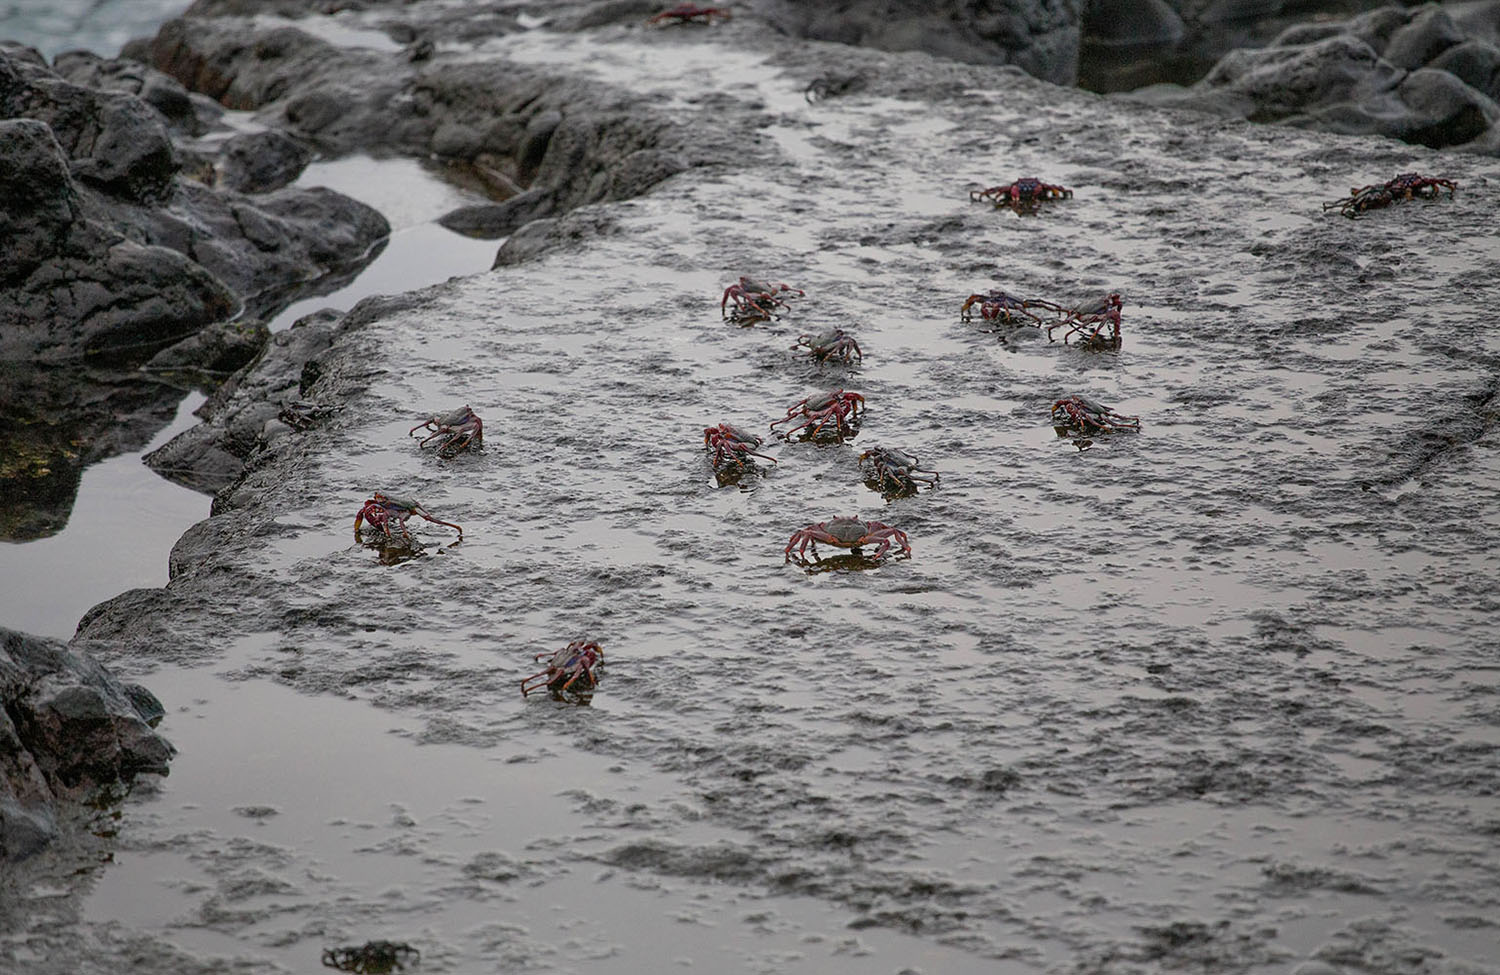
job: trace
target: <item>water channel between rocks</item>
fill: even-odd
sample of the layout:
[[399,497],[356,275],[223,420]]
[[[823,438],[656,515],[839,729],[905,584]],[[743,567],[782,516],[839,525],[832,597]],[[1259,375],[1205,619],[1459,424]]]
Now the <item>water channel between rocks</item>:
[[[358,336],[342,364],[348,408],[238,516],[256,532],[224,544],[225,587],[206,570],[177,584],[224,600],[206,619],[182,610],[161,663],[120,658],[170,705],[163,731],[184,751],[170,778],[127,803],[115,866],[102,870],[84,921],[101,945],[138,935],[192,954],[313,972],[320,948],[381,937],[412,942],[431,971],[1095,971],[1175,969],[1273,973],[1315,956],[1355,971],[1398,972],[1414,957],[1439,970],[1494,972],[1500,873],[1493,580],[1500,571],[1500,519],[1477,502],[1500,488],[1493,424],[1476,424],[1461,406],[1494,387],[1499,341],[1482,313],[1500,300],[1500,242],[1449,229],[1456,208],[1494,209],[1495,162],[1380,144],[1129,116],[1103,125],[1088,95],[1059,92],[1044,118],[987,74],[932,69],[931,101],[862,96],[807,106],[799,83],[752,54],[663,34],[660,48],[528,35],[490,44],[518,59],[570,59],[689,118],[706,89],[766,112],[759,166],[672,181],[645,197],[593,212],[604,231],[576,250],[432,289]],[[864,427],[850,445],[770,444],[779,464],[721,489],[702,460],[702,427],[721,419],[760,429],[805,394],[842,384],[869,397]],[[1051,297],[1118,289],[1126,298],[1124,349],[1087,353],[1022,328],[992,333],[956,319],[964,295],[994,286]],[[839,513],[884,520],[910,532],[915,555],[871,569],[806,572],[782,560],[791,530]],[[466,529],[463,543],[423,522],[424,555],[391,567],[348,538],[351,514],[376,487],[411,495]],[[590,708],[518,696],[533,653],[587,634],[606,644],[606,677]],[[1319,211],[1316,200],[1383,173],[1444,167],[1461,194],[1351,222]],[[857,452],[874,443],[910,448],[943,473],[938,489],[887,504],[859,482]],[[1145,431],[1077,449],[1046,422],[1052,399],[1076,391],[1143,417]],[[738,273],[766,274],[808,290],[780,321],[739,329],[719,320],[718,293]],[[405,436],[417,416],[464,402],[486,418],[486,451],[444,463]],[[967,186],[1033,174],[1077,188],[1077,197],[1030,219],[968,203]],[[867,356],[858,367],[816,367],[789,350],[796,335],[838,324],[855,333]]]
[[[24,543],[0,542],[0,623],[18,630],[66,639],[72,635],[80,617],[92,606],[131,587],[165,585],[168,553],[182,532],[207,515],[210,498],[157,476],[140,459],[198,421],[191,413],[203,402],[202,394],[190,394],[178,408],[176,419],[139,451],[116,456],[86,469],[67,526],[55,535]],[[391,235],[379,254],[353,281],[335,292],[295,302],[268,323],[274,332],[288,327],[300,317],[323,308],[346,309],[370,294],[396,294],[490,267],[498,242],[475,240],[451,233],[434,220],[457,206],[481,201],[414,160],[354,157],[311,164],[297,182],[302,186],[326,186],[380,209],[391,225]]]

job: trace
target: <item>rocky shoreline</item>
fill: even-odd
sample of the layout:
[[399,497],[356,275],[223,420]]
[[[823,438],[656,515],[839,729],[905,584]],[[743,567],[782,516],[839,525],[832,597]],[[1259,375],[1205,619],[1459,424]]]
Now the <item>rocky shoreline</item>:
[[[1384,545],[1363,512],[1420,520],[1405,484],[1492,438],[1492,394],[1467,398],[1465,435],[1379,387],[1407,439],[1371,438],[1355,385],[1301,344],[1312,334],[1356,347],[1384,309],[1441,300],[1440,284],[1487,308],[1498,257],[1465,244],[1487,239],[1496,170],[1482,133],[1448,154],[1382,140],[1285,130],[1061,90],[1008,69],[786,39],[746,16],[711,30],[646,30],[639,3],[566,6],[546,38],[529,47],[519,7],[424,14],[420,7],[366,5],[356,23],[392,38],[391,51],[347,50],[319,37],[321,4],[202,3],[129,52],[154,68],[70,58],[67,77],[120,84],[148,103],[174,105],[187,139],[212,98],[266,126],[253,145],[187,154],[171,138],[109,165],[49,143],[38,122],[8,122],[37,185],[23,296],[60,254],[99,254],[73,239],[110,240],[137,266],[200,286],[176,317],[148,313],[98,326],[121,351],[197,333],[157,367],[236,369],[203,410],[206,422],[152,455],[156,468],[215,494],[211,516],[177,542],[167,588],[129,591],[89,612],[69,647],[23,645],[49,669],[93,657],[132,669],[221,662],[226,613],[245,631],[274,633],[275,652],[235,666],[313,694],[359,690],[394,711],[432,716],[431,737],[489,745],[538,719],[484,716],[501,698],[488,676],[411,647],[423,625],[368,596],[388,584],[459,632],[492,633],[491,589],[507,593],[507,631],[558,626],[557,605],[698,651],[703,603],[721,620],[744,604],[751,648],[768,654],[805,637],[778,614],[803,597],[771,564],[720,574],[724,596],[703,595],[691,566],[733,562],[669,533],[677,518],[751,546],[761,518],[701,498],[701,488],[644,473],[697,460],[677,430],[786,371],[751,331],[719,333],[715,303],[726,274],[769,267],[838,298],[887,351],[920,363],[920,374],[885,374],[882,406],[954,456],[1046,403],[1051,393],[1023,387],[1034,344],[932,351],[965,289],[999,281],[1028,289],[1122,287],[1140,397],[1169,383],[1139,349],[1194,377],[1153,403],[1168,422],[1153,447],[1180,473],[1191,459],[1189,431],[1215,418],[1274,456],[1282,519]],[[1176,765],[1111,753],[1107,766],[1070,766],[1103,745],[1058,731],[1077,758],[1029,756],[1001,769],[938,758],[942,792],[997,805],[1007,792],[1109,793],[1099,810],[1171,800],[1278,804],[1323,775],[1303,735],[1382,742],[1405,773],[1435,752],[1461,771],[1413,787],[1437,803],[1463,803],[1491,786],[1490,747],[1427,742],[1419,728],[1389,718],[1379,731],[1327,688],[1344,679],[1291,663],[1327,650],[1309,634],[1329,619],[1300,605],[1224,642],[1199,630],[1107,632],[1090,667],[1178,648],[1143,671],[1161,711],[1121,720],[1121,734],[1173,737],[1177,721],[1193,726],[1206,751]],[[1162,923],[1140,935],[1064,933],[1014,918],[998,892],[844,860],[863,842],[909,850],[911,836],[841,838],[804,818],[827,799],[800,744],[769,758],[755,749],[759,709],[715,711],[711,744],[634,714],[631,738],[704,800],[703,819],[759,839],[759,849],[702,863],[658,835],[592,853],[595,862],[656,875],[706,876],[842,904],[865,920],[1000,959],[1009,948],[982,924],[1018,924],[1032,945],[1061,938],[1079,967],[1281,964],[1286,950],[1250,921]],[[308,151],[430,154],[478,172],[509,200],[451,215],[468,232],[502,238],[494,272],[308,319],[225,360],[207,327],[234,302],[282,301],[299,273],[335,274],[379,244],[380,221],[329,194],[278,189]],[[949,500],[940,515],[902,508],[924,560],[942,546],[960,554],[941,579],[868,577],[883,599],[839,588],[854,608],[840,623],[878,645],[880,619],[906,649],[969,636],[923,605],[997,575],[1018,604],[1062,556],[1052,540],[1015,559]],[[364,492],[391,481],[478,521],[466,548],[420,560],[417,571],[373,578],[363,549],[330,551]],[[1251,668],[1239,677],[1275,703],[1274,745],[1257,754],[1202,707],[1222,690],[1197,649],[1250,646],[1286,657],[1287,681]],[[488,452],[462,469],[390,445],[417,416],[497,383]],[[1414,168],[1442,172],[1461,186],[1453,202],[1402,204],[1387,224],[1299,214],[1350,183]],[[1494,376],[1487,337],[1374,337],[1366,353],[1370,383],[1405,367],[1434,396],[1443,370]],[[995,224],[1014,215],[953,207],[968,171],[1003,180],[1046,163],[1079,192],[1055,217]],[[1261,419],[1282,410],[1234,377],[1246,368],[1271,385],[1282,371],[1330,376],[1295,407],[1341,433],[1311,459],[1281,443],[1294,432]],[[90,670],[111,721],[129,729],[114,777],[163,771],[169,751],[125,693]],[[1240,505],[1195,484],[1193,497],[1159,515],[1222,566],[1255,541],[1216,536],[1212,513]],[[545,543],[571,518],[607,534],[648,523],[671,557],[588,554],[594,542]],[[929,719],[866,710],[830,690],[860,737],[953,732]],[[645,653],[615,684],[650,701],[658,682],[693,683],[697,670]],[[1359,931],[1315,963],[1382,971],[1386,935]],[[72,93],[25,53],[0,52],[7,91]],[[1078,357],[1047,382],[1128,384],[1128,358]],[[983,474],[1024,495],[1046,490],[973,457],[968,499],[987,497]],[[1121,522],[1101,523],[1090,554],[1115,560],[1116,528],[1158,533],[1125,502]],[[47,824],[30,811],[5,829],[7,852],[35,854]],[[162,152],[206,161],[226,189],[165,173]],[[1384,620],[1374,584],[1313,590]],[[630,745],[585,728],[576,747],[624,761]],[[669,596],[644,622],[614,604],[666,586]],[[263,230],[295,260],[240,264]],[[620,61],[665,46],[658,80]],[[1442,258],[1436,271],[1401,242],[1414,228]],[[327,409],[304,430],[283,415],[299,403]],[[518,478],[529,485],[501,501],[482,485]],[[1249,478],[1260,458],[1236,455],[1229,480]],[[312,12],[306,29],[253,18]],[[765,702],[793,696],[756,670]],[[1149,465],[1147,457],[1113,448],[1088,454]],[[674,54],[706,65],[666,78]],[[568,398],[578,388],[601,401],[602,416]],[[1300,543],[1267,528],[1277,557]],[[1137,494],[1171,496],[1166,472]],[[1456,600],[1476,595],[1465,580],[1444,578]],[[102,349],[96,339],[24,348]],[[584,583],[544,582],[559,565]],[[609,493],[605,518],[583,499]],[[776,76],[775,101],[751,79]],[[1086,635],[1096,617],[1068,617]],[[569,56],[545,64],[549,43]]]

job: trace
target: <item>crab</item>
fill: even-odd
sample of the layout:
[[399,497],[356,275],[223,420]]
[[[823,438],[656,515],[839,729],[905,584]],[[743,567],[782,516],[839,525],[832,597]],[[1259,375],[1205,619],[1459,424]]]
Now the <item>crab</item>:
[[773,431],[777,425],[801,417],[802,422],[781,432],[781,437],[789,439],[796,431],[808,429],[808,438],[816,437],[831,422],[840,441],[855,434],[854,422],[864,407],[865,399],[860,393],[839,389],[805,398],[789,407],[785,417],[770,424]]
[[[787,294],[804,297],[806,292],[783,283],[770,284],[742,275],[738,281],[725,289],[721,302],[721,316],[732,321],[760,321],[772,318],[776,307],[788,307],[780,295]],[[733,309],[728,307],[732,301]]]
[[1056,314],[1065,314],[1066,310],[1054,303],[1039,299],[1022,299],[1000,289],[993,289],[983,294],[971,294],[961,307],[961,321],[972,321],[972,308],[977,304],[981,320],[1013,322],[1018,314],[1040,325],[1043,319],[1029,310],[1035,306]]
[[867,86],[867,78],[861,75],[825,75],[814,79],[804,90],[805,99],[809,104],[828,98],[841,96],[861,91]]
[[279,419],[293,429],[300,431],[307,431],[337,413],[343,410],[343,406],[318,404],[302,401],[290,401],[283,404],[278,414]]
[[806,553],[810,546],[814,560],[818,558],[817,542],[851,550],[856,556],[864,545],[877,545],[873,558],[878,560],[895,544],[901,553],[910,557],[911,549],[906,533],[878,521],[864,521],[853,517],[839,516],[826,522],[816,523],[794,532],[785,549],[785,561],[790,562],[794,557],[801,563],[807,563]]
[[409,436],[414,436],[418,430],[434,431],[419,442],[419,447],[426,447],[431,441],[441,439],[437,447],[438,456],[449,458],[470,447],[480,448],[483,444],[482,421],[466,403],[465,405],[444,414],[430,416],[409,431]]
[[862,360],[862,351],[854,338],[839,328],[835,327],[819,334],[804,334],[799,336],[793,350],[803,348],[808,349],[808,357],[821,364],[835,358],[848,364],[855,359]]
[[704,24],[712,24],[714,16],[724,20],[731,19],[732,13],[728,9],[715,7],[704,7],[691,3],[682,3],[674,7],[658,13],[647,19],[648,24],[664,24],[668,22],[679,24],[695,22],[701,19]]
[[1090,348],[1117,348],[1121,345],[1120,320],[1123,303],[1119,293],[1110,293],[1098,300],[1062,310],[1062,318],[1044,327],[1050,342],[1055,340],[1053,333],[1057,328],[1065,328],[1063,343],[1068,344],[1075,335],[1084,335],[1078,344]]
[[1322,208],[1326,211],[1337,207],[1344,215],[1352,218],[1363,212],[1384,207],[1401,200],[1437,196],[1442,189],[1446,189],[1451,199],[1456,189],[1456,182],[1445,178],[1424,176],[1414,172],[1400,174],[1384,184],[1373,184],[1351,189],[1349,197],[1324,203]]
[[917,457],[901,449],[875,446],[863,453],[859,457],[862,467],[867,464],[866,480],[887,495],[898,496],[915,494],[921,482],[933,487],[940,478],[936,471],[921,468]]
[[420,959],[420,952],[407,944],[376,939],[363,945],[325,949],[321,957],[323,966],[363,975],[374,975],[396,971],[403,971],[410,965],[415,965]]
[[599,643],[577,639],[565,647],[554,652],[542,652],[535,655],[534,660],[539,661],[548,657],[545,668],[521,682],[521,690],[524,698],[532,691],[544,686],[556,694],[566,692],[576,683],[583,679],[582,691],[591,691],[598,685],[597,668],[602,665],[604,653]]
[[1122,431],[1137,432],[1142,428],[1139,417],[1125,416],[1089,398],[1079,395],[1073,395],[1054,401],[1051,410],[1052,420],[1060,435],[1065,436],[1071,431],[1088,435]]
[[413,515],[417,515],[430,522],[456,529],[462,541],[462,528],[458,525],[437,519],[417,501],[391,497],[377,491],[364,504],[356,515],[354,523],[355,536],[358,540],[362,523],[367,521],[372,529],[381,529],[387,538],[393,538],[392,520],[403,538],[411,537],[405,522]]
[[704,439],[705,447],[712,452],[711,461],[712,465],[716,470],[731,461],[742,468],[747,458],[754,457],[777,463],[775,458],[755,452],[755,448],[761,445],[763,438],[727,423],[721,423],[714,427],[707,427],[704,431]]
[[1023,177],[1007,185],[970,190],[971,202],[990,202],[997,206],[1020,207],[1039,202],[1070,198],[1074,195],[1072,191],[1059,185],[1047,184],[1034,177]]

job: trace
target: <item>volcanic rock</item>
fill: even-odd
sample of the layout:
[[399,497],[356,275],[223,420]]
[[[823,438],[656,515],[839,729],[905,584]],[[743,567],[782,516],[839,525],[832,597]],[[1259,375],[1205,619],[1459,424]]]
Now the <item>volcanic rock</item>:
[[[57,833],[56,805],[62,800],[79,801],[128,785],[141,773],[166,774],[174,748],[148,725],[147,718],[160,718],[160,705],[143,687],[130,691],[86,652],[70,649],[61,642],[0,628],[0,862],[23,859],[41,850]],[[136,700],[147,708],[146,715],[136,706]]]

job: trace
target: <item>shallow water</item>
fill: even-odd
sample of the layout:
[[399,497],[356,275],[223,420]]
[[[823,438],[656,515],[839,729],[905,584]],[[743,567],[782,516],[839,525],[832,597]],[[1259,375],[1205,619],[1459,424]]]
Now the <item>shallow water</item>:
[[107,57],[114,56],[128,40],[154,34],[163,21],[182,12],[188,5],[182,0],[3,0],[0,4],[0,39],[17,41],[37,48],[49,59],[66,50],[88,50]]
[[83,613],[92,606],[135,586],[161,586],[167,583],[167,555],[180,534],[203,517],[208,507],[204,495],[164,480],[140,461],[143,456],[199,422],[191,413],[204,401],[202,394],[190,394],[178,407],[176,418],[139,451],[115,456],[85,470],[67,526],[53,536],[25,542],[0,542],[0,624],[21,631],[63,639],[71,638]]
[[[138,451],[118,455],[86,469],[67,525],[53,536],[23,543],[0,542],[0,626],[67,639],[88,608],[129,588],[159,586],[167,583],[167,555],[181,533],[208,514],[209,498],[158,476],[142,463],[142,457],[198,422],[191,414],[204,400],[193,393],[178,407],[177,419]],[[287,328],[300,318],[325,307],[346,310],[369,295],[401,293],[489,267],[499,242],[471,240],[442,228],[434,220],[452,209],[484,198],[442,178],[439,172],[410,160],[360,157],[310,164],[297,185],[326,186],[380,209],[391,225],[391,236],[378,257],[347,285],[335,292],[295,302],[268,322],[273,331]]]
[[357,156],[311,163],[294,184],[303,187],[325,186],[378,209],[391,225],[391,235],[377,257],[352,282],[334,293],[294,302],[267,323],[274,332],[287,327],[300,318],[324,308],[348,309],[368,296],[398,294],[490,268],[500,241],[471,239],[447,230],[435,221],[444,214],[467,204],[490,202],[487,198],[447,180],[434,168],[409,159]]
[[[348,341],[346,412],[260,479],[267,496],[237,511],[216,558],[173,582],[184,602],[147,658],[111,658],[169,702],[165,732],[185,750],[169,779],[125,805],[117,866],[102,870],[79,927],[95,957],[119,957],[129,936],[180,947],[196,962],[309,971],[322,948],[380,937],[412,942],[429,971],[1138,971],[1284,972],[1311,956],[1350,971],[1495,971],[1500,769],[1492,634],[1500,523],[1480,501],[1494,495],[1497,336],[1478,313],[1500,299],[1500,243],[1472,229],[1494,205],[1494,161],[1143,112],[1102,119],[1095,100],[972,69],[929,68],[931,100],[857,96],[806,105],[800,82],[754,55],[663,31],[657,44],[590,59],[616,83],[650,91],[705,84],[701,65],[723,59],[730,98],[771,109],[739,168],[697,174],[604,210],[614,225],[582,248],[450,284]],[[798,398],[838,385],[864,392],[870,408],[850,444],[768,443],[779,464],[720,489],[703,461],[701,429],[720,420],[762,430]],[[964,296],[993,286],[1058,300],[1114,288],[1125,297],[1123,349],[1090,354],[1021,328],[992,333],[957,320]],[[841,513],[881,519],[910,533],[912,558],[807,572],[782,558],[793,530]],[[414,519],[423,554],[391,567],[349,537],[352,514],[374,488],[416,497],[465,536]],[[1320,214],[1316,201],[1386,172],[1440,167],[1461,182],[1457,199],[1405,205],[1356,221]],[[606,646],[604,681],[587,709],[516,694],[534,655],[584,635]],[[940,488],[888,503],[860,483],[857,452],[876,443],[909,448],[942,473]],[[1144,430],[1078,449],[1049,426],[1052,399],[1081,392],[1143,419]],[[445,463],[404,435],[419,416],[464,402],[485,417],[487,450]],[[807,289],[780,321],[743,329],[720,321],[721,289],[744,272]],[[968,202],[967,187],[1035,174],[1078,192],[1032,219]],[[855,333],[867,356],[857,368],[817,367],[795,357],[794,336],[837,324]],[[163,876],[159,899],[128,896]]]

